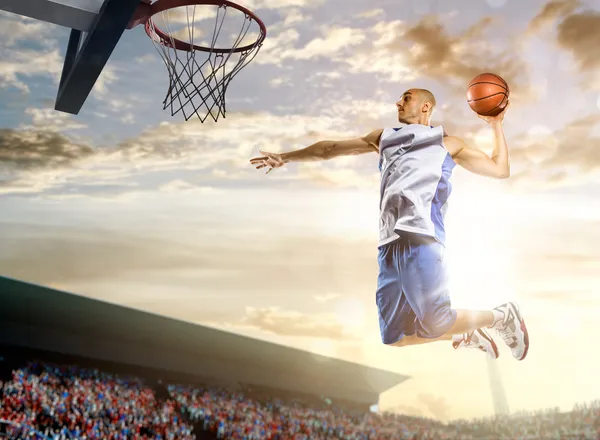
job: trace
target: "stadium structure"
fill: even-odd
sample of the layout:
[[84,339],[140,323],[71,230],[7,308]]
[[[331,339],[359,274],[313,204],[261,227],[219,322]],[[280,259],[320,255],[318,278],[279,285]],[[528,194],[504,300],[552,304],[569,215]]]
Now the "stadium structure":
[[48,360],[70,360],[80,365],[101,365],[112,370],[135,373],[143,372],[145,377],[156,377],[157,383],[178,381],[216,385],[234,389],[274,391],[312,396],[345,403],[365,409],[378,404],[380,394],[408,379],[406,376],[316,354],[142,311],[105,302],[5,277],[0,277],[0,355],[4,360],[2,369],[11,368],[11,357],[17,361],[34,356],[42,356]]

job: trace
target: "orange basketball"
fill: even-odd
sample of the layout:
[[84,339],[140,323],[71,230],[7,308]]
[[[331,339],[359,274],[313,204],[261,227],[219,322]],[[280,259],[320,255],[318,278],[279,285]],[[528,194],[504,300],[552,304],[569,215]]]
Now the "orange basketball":
[[496,116],[504,109],[508,102],[510,92],[508,85],[504,79],[497,75],[492,73],[482,73],[471,80],[466,94],[468,103],[471,109],[478,114],[484,116]]

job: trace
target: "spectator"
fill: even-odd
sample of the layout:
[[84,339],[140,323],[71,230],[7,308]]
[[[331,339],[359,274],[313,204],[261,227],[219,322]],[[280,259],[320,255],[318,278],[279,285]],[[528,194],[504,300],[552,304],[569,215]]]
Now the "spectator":
[[157,400],[156,393],[139,378],[124,378],[97,370],[43,363],[31,363],[13,372],[11,380],[0,382],[0,416],[2,432],[13,438],[34,438],[35,430],[53,440],[83,439],[130,440],[156,439],[161,440],[193,440],[192,424],[213,433],[216,438],[226,440],[390,440],[394,439],[409,440],[457,439],[524,440],[534,439],[555,440],[598,440],[600,436],[600,401],[575,406],[571,412],[562,413],[557,409],[503,417],[443,423],[428,419],[385,413],[381,414],[363,413],[347,407],[339,407],[323,401],[294,398],[251,398],[243,393],[214,387],[201,389],[182,385],[170,385],[168,398]]

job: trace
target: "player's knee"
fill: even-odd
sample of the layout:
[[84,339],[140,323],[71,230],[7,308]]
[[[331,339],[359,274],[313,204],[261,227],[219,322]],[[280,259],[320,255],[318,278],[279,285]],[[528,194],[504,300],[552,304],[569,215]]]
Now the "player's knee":
[[449,304],[444,304],[424,314],[423,318],[420,320],[421,326],[427,337],[439,337],[448,332],[454,323],[456,317],[455,310],[454,312]]

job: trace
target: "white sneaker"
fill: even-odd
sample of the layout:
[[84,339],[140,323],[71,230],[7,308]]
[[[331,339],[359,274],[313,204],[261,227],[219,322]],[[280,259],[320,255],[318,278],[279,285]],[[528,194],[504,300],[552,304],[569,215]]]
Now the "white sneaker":
[[527,328],[524,321],[521,316],[517,303],[511,302],[498,306],[494,310],[499,312],[503,317],[496,322],[492,327],[504,341],[511,350],[514,357],[518,360],[523,360],[527,354],[529,346],[529,340]]
[[453,348],[457,349],[460,348],[474,348],[488,353],[493,359],[497,359],[499,355],[497,345],[489,334],[485,329],[477,329],[475,331],[461,335],[457,335],[453,336]]

